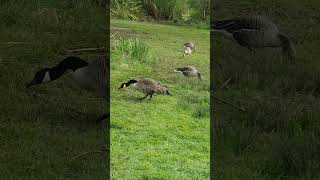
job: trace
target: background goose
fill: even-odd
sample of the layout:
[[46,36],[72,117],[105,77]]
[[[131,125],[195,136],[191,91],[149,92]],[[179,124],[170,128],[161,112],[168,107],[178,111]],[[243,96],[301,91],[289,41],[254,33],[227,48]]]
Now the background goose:
[[219,21],[213,21],[212,32],[219,32],[223,34],[227,37],[236,41],[240,45],[248,48],[253,53],[253,48],[276,47],[282,47],[282,52],[288,56],[291,59],[295,58],[296,52],[292,42],[286,34],[279,32],[278,27],[270,20],[265,17],[261,16],[247,16],[231,19]]
[[190,50],[196,51],[196,47],[195,47],[194,43],[188,42],[184,44],[184,47],[188,47],[192,49]]
[[136,80],[137,79],[132,79],[125,83],[122,83],[119,89],[124,88],[125,88],[131,85],[132,86],[136,89],[145,94],[145,96],[144,97],[139,100],[141,100],[145,99],[148,96],[150,96],[150,101],[152,97],[156,92],[158,94],[171,95],[167,88],[163,86],[158,82],[152,79],[142,78],[144,79],[140,79]]
[[[26,85],[27,88],[36,85],[53,81],[61,77],[66,71],[71,70],[73,78],[80,88],[93,91],[97,91],[96,92],[100,98],[101,97],[108,101],[107,98],[109,91],[109,85],[107,76],[109,75],[107,66],[108,60],[107,62],[103,61],[98,61],[91,63],[86,62],[78,57],[71,56],[66,58],[57,65],[53,67],[49,68],[45,68],[37,72],[34,77],[32,81]],[[98,120],[99,121],[109,117],[109,111],[101,116]]]
[[188,77],[196,77],[197,75],[198,79],[202,80],[202,76],[201,75],[197,70],[195,67],[191,66],[185,66],[183,67],[179,67],[174,70],[176,72],[182,73],[184,75]]
[[185,46],[183,50],[183,57],[185,57],[187,55],[191,55],[192,51],[193,50],[189,47],[187,47]]

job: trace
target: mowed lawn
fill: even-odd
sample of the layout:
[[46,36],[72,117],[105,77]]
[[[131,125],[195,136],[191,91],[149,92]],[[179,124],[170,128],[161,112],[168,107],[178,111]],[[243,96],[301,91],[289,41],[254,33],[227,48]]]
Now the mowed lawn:
[[[44,85],[40,85],[31,89],[26,89],[25,84],[30,82],[36,72],[42,68],[54,66],[67,56],[66,49],[71,49],[106,46],[107,33],[105,23],[105,17],[106,9],[86,0],[74,2],[61,0],[57,1],[13,1],[1,2],[0,21],[0,65],[1,69],[0,78],[0,96],[1,100],[0,107],[0,179],[106,179],[106,164],[107,154],[101,150],[106,149],[106,124],[95,124],[95,120],[101,113],[105,112],[105,102],[90,98],[96,98],[95,94],[79,89],[70,76],[64,76],[60,79]],[[93,60],[97,54],[72,54],[88,60]],[[50,9],[58,9],[56,18]],[[92,153],[98,150],[102,153]]]
[[[112,19],[111,24],[111,122],[111,171],[112,179],[141,179],[145,178],[152,179],[209,179],[210,130],[209,125],[209,89],[210,79],[209,75],[210,55],[209,30],[173,26],[154,23],[125,21]],[[142,77],[153,78],[169,88],[173,96],[154,96],[150,102],[148,98],[141,102],[137,100],[145,95],[131,88],[118,90],[120,84],[134,78]],[[115,44],[120,38],[129,39],[137,38],[149,48],[148,54],[142,61],[135,60],[118,51]],[[195,78],[187,78],[180,74],[174,72],[174,68],[186,65],[194,65],[203,75],[202,82]],[[188,57],[182,57],[183,44],[189,41],[194,42],[197,47],[197,52]]]

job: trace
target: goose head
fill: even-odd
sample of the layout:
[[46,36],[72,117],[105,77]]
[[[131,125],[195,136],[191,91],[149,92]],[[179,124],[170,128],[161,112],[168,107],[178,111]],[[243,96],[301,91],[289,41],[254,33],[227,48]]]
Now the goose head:
[[128,82],[124,83],[122,83],[118,89],[120,89],[128,87],[128,86],[136,84],[138,81],[134,79],[129,80]]
[[51,81],[50,73],[50,69],[48,68],[44,68],[46,69],[43,69],[37,72],[34,77],[30,83],[26,84],[27,89],[28,88],[35,85]]

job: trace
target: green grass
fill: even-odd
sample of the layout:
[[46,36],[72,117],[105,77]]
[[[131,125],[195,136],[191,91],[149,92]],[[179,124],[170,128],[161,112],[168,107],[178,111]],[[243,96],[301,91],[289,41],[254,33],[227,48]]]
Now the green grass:
[[[209,56],[210,52],[209,39],[209,31],[192,28],[181,27],[152,23],[133,22],[113,19],[111,23],[112,29],[111,66],[111,171],[112,179],[208,179],[209,175],[209,86],[210,79],[209,74]],[[144,77],[156,79],[169,88],[173,96],[154,96],[150,102],[147,98],[141,102],[137,100],[144,95],[132,89],[117,90],[121,83],[126,82],[130,79]],[[127,40],[138,39],[141,44],[146,44],[149,50],[145,57],[146,61],[139,61],[118,50],[115,43],[122,38]],[[189,65],[194,65],[204,76],[204,80],[190,79],[174,72],[175,67]],[[188,41],[193,41],[197,46],[197,52],[186,58],[182,57],[183,44]]]
[[212,93],[239,106],[241,105],[246,108],[246,112],[241,112],[218,102],[214,103],[216,124],[220,121],[220,130],[216,131],[215,138],[219,142],[220,148],[214,149],[216,168],[217,179],[319,179],[320,158],[319,153],[320,144],[319,101],[319,51],[315,50],[319,43],[319,23],[312,23],[319,21],[319,11],[315,8],[320,6],[319,1],[269,1],[265,0],[257,1],[237,1],[229,0],[219,4],[214,14],[216,19],[223,19],[239,15],[254,14],[268,15],[279,27],[281,31],[293,37],[297,51],[297,58],[293,63],[279,55],[280,50],[273,49],[258,50],[254,62],[250,62],[250,54],[247,49],[241,47],[219,36],[215,36],[212,44],[214,51],[213,59],[221,64],[223,69],[215,65],[214,74],[214,86],[218,87],[231,76],[228,88],[212,90]]
[[[1,141],[0,146],[0,174],[7,179],[106,179],[106,153],[92,153],[75,159],[71,159],[82,153],[105,149],[106,130],[103,125],[97,125],[93,122],[104,110],[105,106],[101,105],[99,100],[88,100],[89,97],[94,97],[93,93],[82,91],[74,84],[70,83],[71,77],[67,76],[48,84],[39,86],[31,90],[25,89],[25,84],[33,78],[35,72],[39,69],[57,64],[66,56],[64,49],[71,49],[106,46],[106,9],[86,0],[76,1],[44,1],[36,0],[28,1],[1,1],[0,12],[0,44],[1,48],[0,55],[0,64],[2,71],[0,77],[1,84],[0,88],[1,100],[0,107],[1,111],[0,120]],[[54,21],[54,17],[46,13],[46,8],[57,8],[58,22]],[[80,57],[94,59],[93,55],[89,54]],[[15,44],[9,42],[22,42]]]

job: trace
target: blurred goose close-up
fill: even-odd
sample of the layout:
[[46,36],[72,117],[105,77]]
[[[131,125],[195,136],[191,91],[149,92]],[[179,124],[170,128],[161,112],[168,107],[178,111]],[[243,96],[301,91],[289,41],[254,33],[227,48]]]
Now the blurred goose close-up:
[[212,22],[212,27],[211,31],[221,33],[228,38],[236,41],[240,45],[247,48],[252,52],[254,52],[254,49],[269,47],[281,47],[283,53],[291,59],[294,59],[296,55],[295,47],[289,37],[285,34],[279,31],[278,27],[269,19],[263,16],[244,16],[242,17],[218,21],[214,19]]
[[[70,56],[61,61],[59,64],[50,68],[44,68],[38,71],[34,76],[31,82],[26,85],[27,88],[37,85],[50,82],[59,79],[66,72],[70,70],[72,75],[73,79],[80,88],[91,91],[95,91],[99,97],[104,98],[108,102],[109,83],[108,82],[107,77],[109,74],[109,70],[107,66],[108,61],[104,60],[101,60],[90,63],[87,62],[78,57]],[[100,121],[109,117],[109,112],[108,112],[99,117],[97,121]]]

